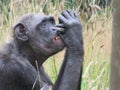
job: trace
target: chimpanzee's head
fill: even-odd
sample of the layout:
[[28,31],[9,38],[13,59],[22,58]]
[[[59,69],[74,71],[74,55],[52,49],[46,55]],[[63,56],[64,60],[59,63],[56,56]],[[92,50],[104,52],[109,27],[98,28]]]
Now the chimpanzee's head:
[[40,53],[41,55],[41,53],[45,55],[51,55],[56,53],[64,48],[64,44],[61,39],[59,35],[57,34],[57,30],[55,28],[55,21],[53,17],[52,16],[48,16],[37,14],[29,14],[24,16],[23,16],[19,22],[15,25],[14,30],[14,36],[17,41],[24,44],[25,43],[31,47],[34,51],[35,52],[38,54]]

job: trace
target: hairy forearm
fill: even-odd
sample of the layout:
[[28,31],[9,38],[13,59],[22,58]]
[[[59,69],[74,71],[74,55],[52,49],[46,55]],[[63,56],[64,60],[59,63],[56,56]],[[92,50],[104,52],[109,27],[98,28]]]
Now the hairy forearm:
[[82,51],[70,50],[69,50],[65,53],[67,53],[67,57],[66,55],[67,59],[66,66],[65,67],[61,82],[58,90],[78,90],[79,85],[81,77],[82,70],[81,72],[82,68],[83,57],[83,53],[80,52]]
[[59,73],[59,75],[53,88],[53,90],[77,90],[77,87],[78,89],[81,81],[82,69],[83,54],[83,51],[81,50],[82,51],[72,50],[68,50],[67,48],[65,55],[63,63],[61,69]]

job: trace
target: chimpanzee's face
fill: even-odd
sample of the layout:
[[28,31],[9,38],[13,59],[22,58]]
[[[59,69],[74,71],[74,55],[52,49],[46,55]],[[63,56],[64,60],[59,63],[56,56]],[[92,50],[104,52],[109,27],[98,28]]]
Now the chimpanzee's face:
[[32,15],[31,21],[29,25],[31,25],[27,28],[30,30],[28,30],[29,32],[27,33],[29,41],[29,43],[33,49],[36,53],[42,53],[47,55],[51,55],[56,53],[64,48],[64,46],[65,46],[60,37],[57,33],[57,30],[55,28],[55,21],[53,17],[52,16],[48,16],[34,15],[33,17]]

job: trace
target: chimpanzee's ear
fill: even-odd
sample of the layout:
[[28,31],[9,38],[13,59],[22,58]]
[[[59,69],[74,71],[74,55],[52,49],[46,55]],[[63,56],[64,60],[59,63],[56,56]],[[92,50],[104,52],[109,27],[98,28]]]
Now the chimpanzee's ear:
[[28,36],[26,34],[27,30],[25,26],[21,23],[18,23],[18,25],[17,23],[13,29],[14,29],[14,34],[16,37],[18,39],[22,41],[27,41],[28,40]]

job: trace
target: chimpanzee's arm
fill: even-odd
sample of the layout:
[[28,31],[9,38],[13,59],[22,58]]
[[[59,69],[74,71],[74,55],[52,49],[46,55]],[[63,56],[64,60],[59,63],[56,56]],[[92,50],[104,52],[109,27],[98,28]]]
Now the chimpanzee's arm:
[[82,63],[83,57],[82,59],[82,54],[80,55],[81,54],[77,51],[67,51],[66,54],[67,54],[66,57],[67,58],[66,61],[67,59],[66,64],[64,70],[64,72],[62,76],[61,83],[59,85],[59,89],[57,90],[80,90],[81,77],[82,73]]
[[53,90],[80,90],[81,77],[82,73],[82,69],[83,55],[83,48],[82,31],[82,26],[77,16],[74,12],[70,11],[63,11],[61,16],[59,18],[60,23],[62,23],[63,24],[65,29],[66,29],[65,34],[63,35],[60,34],[61,37],[66,45],[66,51],[64,61],[59,74],[58,77],[58,78],[53,88]]

